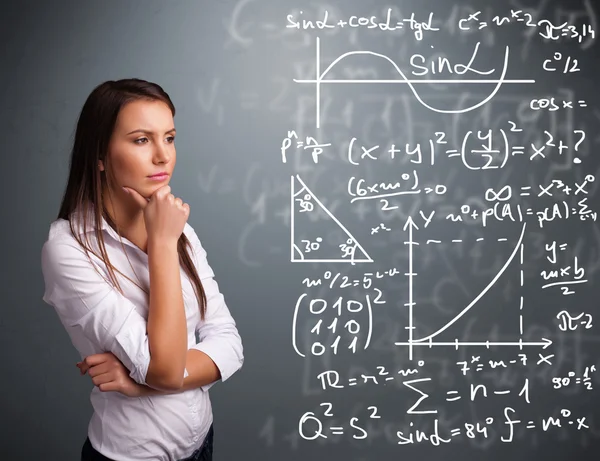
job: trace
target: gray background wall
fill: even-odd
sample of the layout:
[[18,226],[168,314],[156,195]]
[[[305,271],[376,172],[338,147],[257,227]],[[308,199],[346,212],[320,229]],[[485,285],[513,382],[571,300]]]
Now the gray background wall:
[[[192,205],[190,222],[200,235],[244,342],[246,364],[231,380],[210,389],[215,413],[215,460],[313,460],[472,459],[597,459],[600,433],[597,390],[600,365],[596,322],[600,236],[597,221],[572,216],[539,225],[537,212],[554,205],[578,209],[581,198],[596,213],[598,180],[588,182],[584,193],[573,194],[586,175],[598,176],[598,39],[544,41],[538,32],[517,21],[467,34],[455,30],[457,21],[480,9],[483,21],[521,9],[553,24],[598,25],[599,6],[590,1],[394,1],[393,17],[425,20],[432,11],[443,30],[426,33],[420,42],[409,29],[393,32],[349,28],[302,32],[285,28],[287,14],[321,20],[326,9],[336,19],[357,15],[385,17],[389,3],[370,1],[291,2],[277,0],[203,1],[102,1],[4,2],[0,16],[3,155],[4,263],[0,328],[2,459],[78,459],[91,413],[89,377],[80,377],[74,365],[78,357],[51,307],[44,304],[39,252],[56,214],[67,176],[68,158],[76,118],[88,93],[103,80],[136,77],[160,83],[176,104],[178,165],[171,186]],[[387,55],[408,75],[412,53],[439,54],[466,65],[478,40],[481,44],[473,67],[497,70],[486,77],[467,73],[464,78],[499,78],[506,45],[511,50],[506,79],[535,79],[535,84],[505,84],[484,107],[459,114],[440,114],[424,108],[406,84],[323,84],[321,90],[321,128],[315,129],[315,86],[293,83],[293,79],[315,79],[315,37],[321,38],[321,72],[341,54],[362,49]],[[290,258],[290,177],[297,174],[374,261],[370,263],[291,263]],[[467,148],[471,171],[457,158],[447,158],[439,143],[435,165],[411,163],[404,145],[436,141],[435,131],[445,131],[450,148],[458,149],[468,130],[493,130],[496,144],[510,119],[524,131],[510,134],[510,144],[524,146],[524,155],[511,155],[501,168],[482,170],[485,158],[471,152],[480,145],[471,139]],[[518,244],[523,222],[506,220],[481,225],[481,218],[454,223],[444,217],[463,206],[486,207],[485,190],[510,185],[515,195],[509,203],[536,210],[526,219],[522,263],[518,255],[470,311],[456,318],[493,280]],[[408,339],[409,233],[402,229],[409,215],[415,220],[412,287],[414,338],[427,336],[452,323],[435,341],[502,342],[552,340],[550,348],[415,347],[412,362],[406,347],[393,344]],[[339,258],[347,236],[338,224],[309,197],[313,213],[294,210],[294,240],[323,238],[320,249],[304,257]],[[351,201],[346,188],[351,175],[370,183],[395,182],[415,169],[421,185],[444,184],[448,193],[390,196],[391,211],[384,211],[379,200]],[[491,93],[490,84],[415,84],[419,97],[433,107],[450,109],[475,104]],[[354,336],[342,333],[337,354],[330,346],[335,337],[310,332],[320,318],[329,326],[336,316],[333,304],[338,297],[363,301],[361,313],[341,313],[336,333],[352,318],[361,326],[356,353],[347,348]],[[326,78],[398,79],[389,62],[372,56],[354,55],[339,63]],[[560,287],[544,287],[541,271],[574,265],[576,256],[588,283],[565,285],[575,292],[564,296]],[[347,143],[356,136],[355,161],[365,147],[394,143],[402,150],[393,161],[364,161],[353,167],[346,159]],[[400,445],[397,431],[432,430],[438,417],[440,436],[448,438],[452,428],[463,427],[462,435],[437,448],[428,442]],[[283,164],[280,147],[289,130],[331,144],[315,165],[309,151],[292,145]],[[400,273],[373,279],[372,286],[328,287],[335,273],[362,281],[365,273],[394,269]],[[311,441],[299,437],[299,421],[306,412],[315,412],[327,437]],[[578,60],[579,73],[545,72],[541,65],[555,53]],[[552,97],[576,101],[572,110],[529,111],[531,98]],[[592,328],[560,329],[562,311],[593,316]],[[406,414],[421,395],[401,382],[421,378],[426,380],[412,385],[429,395],[420,407],[438,414]],[[330,369],[339,372],[343,389],[323,389],[317,376]],[[385,304],[374,304],[370,345],[364,349],[368,327],[366,296],[373,300],[380,289]],[[570,195],[537,195],[556,178],[573,187]],[[308,302],[315,298],[327,299],[330,309],[319,315],[309,313]],[[560,416],[562,408],[571,411],[560,427],[541,428],[542,419]],[[516,410],[513,442],[500,441],[510,435],[504,412],[507,406]],[[569,146],[560,155],[557,147],[547,146],[542,157],[529,157],[550,138]],[[487,426],[487,436],[466,437],[464,423]],[[488,385],[488,398],[469,399],[470,385]],[[568,244],[552,265],[545,246]],[[327,345],[325,355],[310,355],[310,347],[317,340]],[[570,384],[555,390],[552,378],[567,376],[573,371]],[[591,390],[576,381],[591,366]],[[352,418],[369,433],[365,440],[349,425]],[[308,288],[301,283],[305,277],[323,280],[320,286]],[[456,363],[467,360],[474,367],[464,376]],[[418,367],[418,374],[404,378],[397,371]],[[308,421],[303,433],[311,437],[318,425]],[[504,360],[508,367],[489,368],[489,360]],[[540,354],[551,357],[552,365],[537,364]],[[578,147],[576,130],[585,130],[586,138]],[[520,352],[528,356],[527,366],[515,362]],[[522,186],[531,186],[531,196],[518,196]],[[332,434],[330,426],[344,426],[344,435]],[[426,228],[419,212],[435,218]],[[324,401],[332,403],[331,416],[324,415]],[[527,385],[530,404],[518,394]],[[382,222],[389,231],[372,232]],[[451,402],[453,389],[463,397]],[[578,429],[577,417],[590,427]],[[381,419],[371,418],[373,405]]]

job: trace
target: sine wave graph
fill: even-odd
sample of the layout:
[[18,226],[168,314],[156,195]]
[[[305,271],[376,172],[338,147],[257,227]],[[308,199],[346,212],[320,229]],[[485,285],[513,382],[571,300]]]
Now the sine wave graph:
[[[501,76],[497,79],[466,79],[462,80],[454,79],[441,79],[436,80],[428,79],[408,79],[395,61],[383,54],[370,51],[353,51],[344,53],[337,58],[321,73],[320,68],[320,38],[316,36],[316,79],[293,79],[294,83],[305,84],[314,84],[316,96],[316,128],[320,128],[320,112],[321,84],[346,84],[350,83],[359,84],[367,83],[374,84],[407,84],[418,102],[429,110],[439,113],[450,113],[455,114],[467,112],[478,108],[485,104],[492,99],[504,84],[535,83],[535,79],[505,79],[509,58],[509,46],[505,46],[504,61]],[[490,94],[482,100],[470,106],[458,109],[444,109],[436,108],[426,103],[421,97],[414,86],[416,84],[430,84],[433,83],[462,84],[470,83],[475,84],[496,84]],[[359,79],[325,79],[326,75],[343,60],[352,55],[370,55],[389,62],[401,78],[392,80],[372,79],[363,80]],[[475,54],[479,46],[479,41],[475,49]]]

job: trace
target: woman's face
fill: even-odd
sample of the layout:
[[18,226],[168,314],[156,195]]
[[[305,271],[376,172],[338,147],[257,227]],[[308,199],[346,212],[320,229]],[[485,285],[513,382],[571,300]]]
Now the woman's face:
[[[126,195],[121,186],[127,186],[137,191],[143,196],[148,198],[159,188],[168,184],[176,163],[175,133],[173,116],[168,106],[160,101],[135,101],[127,104],[121,109],[109,144],[108,165],[109,172],[105,170],[105,165],[100,161],[99,169],[111,175],[111,191],[111,196],[123,200]],[[163,179],[157,180],[148,177],[161,172],[166,172],[167,176]]]

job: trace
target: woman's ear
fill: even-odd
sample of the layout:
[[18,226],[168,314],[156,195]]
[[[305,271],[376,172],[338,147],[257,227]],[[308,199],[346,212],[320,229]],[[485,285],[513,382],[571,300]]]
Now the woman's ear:
[[104,171],[104,166],[101,160],[100,162],[99,160],[98,165],[100,171]]

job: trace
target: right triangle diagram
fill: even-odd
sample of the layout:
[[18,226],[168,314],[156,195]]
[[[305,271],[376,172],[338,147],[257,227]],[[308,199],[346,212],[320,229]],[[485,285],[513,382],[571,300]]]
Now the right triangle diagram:
[[[351,263],[374,262],[354,237],[320,200],[316,196],[297,175],[291,177],[291,262],[338,262]],[[325,214],[324,227],[315,225],[317,215],[321,215]],[[309,230],[300,234],[297,228],[300,224],[306,224],[301,227]],[[330,238],[332,234],[334,238]]]

